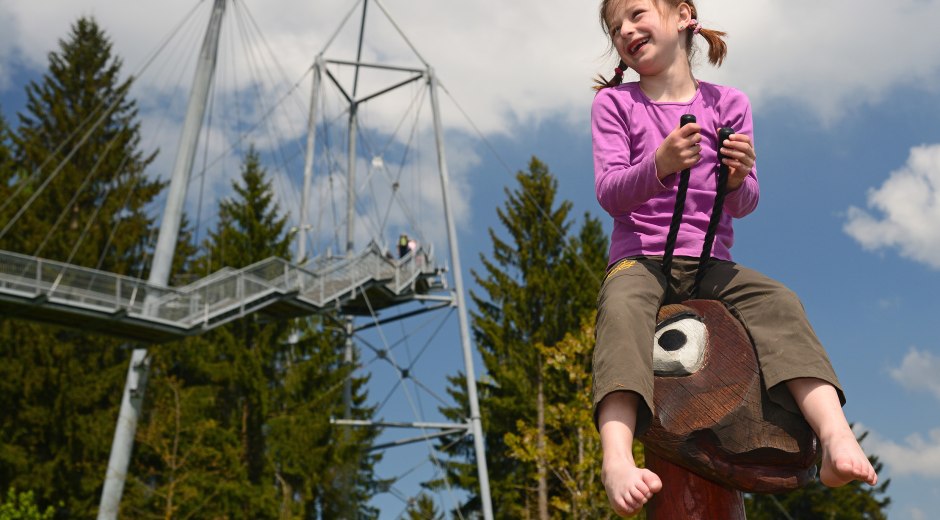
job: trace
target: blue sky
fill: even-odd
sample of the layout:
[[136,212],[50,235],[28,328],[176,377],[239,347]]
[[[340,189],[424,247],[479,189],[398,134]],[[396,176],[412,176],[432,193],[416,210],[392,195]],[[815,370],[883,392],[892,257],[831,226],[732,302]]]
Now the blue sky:
[[[847,417],[870,433],[864,447],[886,464],[880,478],[892,478],[890,518],[922,520],[940,508],[940,346],[933,319],[940,308],[934,298],[940,283],[940,78],[940,35],[928,21],[940,19],[940,0],[899,0],[876,9],[849,1],[700,0],[698,6],[704,26],[729,31],[729,55],[722,69],[696,64],[697,78],[741,87],[753,100],[761,200],[757,212],[736,223],[735,259],[785,282],[799,294],[848,394]],[[593,4],[563,0],[450,2],[383,0],[420,55],[434,67],[447,91],[442,101],[464,272],[479,267],[478,255],[491,250],[486,228],[498,226],[494,209],[503,203],[502,187],[513,183],[511,172],[524,168],[533,154],[548,164],[559,180],[561,196],[574,202],[576,218],[586,211],[605,218],[594,200],[588,122],[591,75],[612,68]],[[22,104],[23,84],[45,68],[45,56],[79,14],[93,14],[111,36],[128,72],[137,70],[160,41],[192,9],[197,20],[180,33],[185,45],[197,45],[209,4],[185,0],[139,5],[111,0],[3,1],[0,5],[0,103],[9,121]],[[302,80],[296,103],[266,136],[254,138],[264,153],[274,150],[279,137],[292,142],[302,137],[309,77],[303,74],[353,3],[338,0],[261,2],[248,0],[245,5],[265,37],[247,43],[276,58],[275,79],[262,89],[274,99]],[[155,65],[138,82],[146,145],[164,150],[154,167],[161,176],[172,159],[189,69]],[[446,261],[443,230],[430,215],[439,205],[435,179],[416,184],[409,200],[429,208],[427,217],[390,212],[394,236],[371,237],[368,224],[357,229],[357,244],[371,238],[389,240],[418,220],[431,221],[421,232]],[[370,17],[371,39],[364,50],[368,58],[415,64],[415,57],[386,22]],[[393,134],[386,164],[405,139],[393,130],[400,119],[397,109],[378,107],[368,115],[376,141]],[[418,365],[431,379],[463,368],[458,351],[434,348]],[[220,92],[250,92],[248,66],[230,57],[231,66],[218,76]],[[427,457],[421,446],[386,454],[385,475],[400,475]],[[283,171],[273,167],[284,207],[295,212],[298,173],[288,165]],[[229,179],[221,172],[206,175],[204,206],[228,194]],[[219,122],[206,153],[223,155],[233,141]],[[396,518],[404,505],[395,495],[376,499],[384,518]],[[406,397],[389,403],[386,420],[411,420]],[[415,475],[434,471],[426,463],[396,486],[402,496],[418,492]],[[433,398],[415,404],[424,419],[436,420]],[[352,41],[344,31],[331,48],[341,55],[350,52]],[[453,349],[453,316],[437,340]],[[415,165],[433,164],[433,148],[425,146]],[[375,386],[385,379],[380,362],[373,362]],[[364,197],[366,203],[387,198],[381,191]],[[427,385],[443,396],[441,381]],[[372,172],[365,156],[361,171]],[[459,111],[470,113],[472,127]]]

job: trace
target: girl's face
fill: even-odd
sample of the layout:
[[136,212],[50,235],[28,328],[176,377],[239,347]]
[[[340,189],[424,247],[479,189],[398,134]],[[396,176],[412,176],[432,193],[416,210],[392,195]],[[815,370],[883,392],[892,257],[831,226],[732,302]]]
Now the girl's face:
[[656,0],[611,0],[605,18],[613,45],[626,65],[636,71],[642,76],[656,75],[680,60],[687,61],[688,59],[680,44],[680,37],[685,33],[678,28],[687,26],[690,18],[689,10],[687,4],[680,4],[679,8],[663,5]]

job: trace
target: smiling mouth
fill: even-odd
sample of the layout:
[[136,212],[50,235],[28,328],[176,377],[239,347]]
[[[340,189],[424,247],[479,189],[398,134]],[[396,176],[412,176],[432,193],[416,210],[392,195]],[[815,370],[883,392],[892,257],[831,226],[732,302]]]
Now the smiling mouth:
[[635,55],[638,51],[638,50],[644,46],[648,43],[649,43],[649,38],[641,40],[629,48],[628,51],[630,55]]

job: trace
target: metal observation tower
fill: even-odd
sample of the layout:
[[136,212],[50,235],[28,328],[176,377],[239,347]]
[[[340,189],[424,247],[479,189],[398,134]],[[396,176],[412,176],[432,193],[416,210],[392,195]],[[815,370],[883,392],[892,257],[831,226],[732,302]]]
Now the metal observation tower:
[[[215,0],[202,43],[149,278],[144,280],[0,250],[0,311],[12,316],[64,325],[124,338],[139,344],[151,344],[195,335],[256,312],[278,320],[339,311],[346,323],[346,360],[353,360],[358,332],[429,313],[456,311],[471,415],[463,423],[438,423],[422,421],[368,422],[337,419],[333,422],[353,427],[417,428],[421,434],[373,448],[418,442],[462,432],[473,437],[484,519],[493,518],[467,311],[439,105],[440,85],[432,67],[421,57],[380,0],[358,0],[314,60],[311,90],[295,259],[270,258],[241,269],[225,268],[184,286],[168,287],[183,211],[216,68],[222,24],[229,0]],[[375,241],[356,249],[357,164],[362,162],[360,109],[405,86],[422,91],[430,105],[438,183],[450,260],[449,269],[436,264],[432,246],[421,245],[400,255],[391,255]],[[318,161],[316,156],[323,129],[320,107],[329,88],[340,94],[346,135],[345,187],[346,191],[345,248],[339,255],[323,254],[308,260],[307,246],[311,192],[318,164],[343,162],[333,158]],[[117,518],[144,396],[150,362],[147,348],[137,347],[132,354],[100,504],[99,519]],[[368,7],[374,6],[414,55],[420,66],[405,66],[362,59]],[[354,59],[331,59],[328,52],[343,27],[360,9],[361,15]],[[366,94],[360,94],[360,75],[372,71],[390,82]],[[402,379],[416,375],[396,366]]]

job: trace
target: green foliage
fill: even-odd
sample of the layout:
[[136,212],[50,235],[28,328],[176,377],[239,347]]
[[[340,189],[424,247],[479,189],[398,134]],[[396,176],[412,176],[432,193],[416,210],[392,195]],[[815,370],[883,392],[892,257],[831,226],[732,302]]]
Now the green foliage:
[[[374,480],[373,468],[378,456],[365,452],[376,434],[371,430],[342,430],[330,424],[330,417],[345,415],[341,389],[349,380],[352,396],[349,416],[369,420],[374,410],[365,405],[365,378],[353,377],[343,358],[344,337],[318,320],[291,322],[253,315],[206,335],[151,348],[152,368],[121,513],[130,518],[325,518],[378,516],[366,503],[384,483]],[[141,152],[136,103],[127,96],[131,80],[120,81],[121,61],[112,55],[110,41],[92,19],[81,18],[49,58],[49,73],[27,87],[27,103],[14,133],[0,120],[0,223],[15,222],[14,231],[0,235],[1,248],[146,279],[155,224],[145,211],[164,186],[144,175],[154,156]],[[0,490],[34,489],[36,503],[62,505],[42,518],[90,518],[96,513],[131,349],[115,339],[1,317],[0,328]],[[286,225],[257,152],[248,152],[232,199],[220,203],[217,225],[198,256],[184,217],[172,270],[178,277],[203,276],[226,266],[242,267],[271,256],[288,256]]]
[[[121,79],[121,61],[112,55],[110,40],[92,19],[80,18],[49,56],[48,72],[26,87],[27,102],[16,130],[9,135],[10,153],[0,153],[1,222],[14,227],[0,237],[0,248],[136,276],[145,271],[147,245],[154,226],[144,209],[161,191],[162,183],[148,179],[143,172],[154,156],[141,151],[136,105],[127,95],[131,82]],[[95,515],[130,352],[115,339],[5,318],[0,319],[0,427],[0,489],[34,489],[38,503],[62,503],[56,517],[82,518]]]
[[55,514],[55,510],[51,505],[42,511],[35,502],[34,495],[32,491],[22,492],[17,492],[14,488],[10,488],[7,493],[6,500],[0,501],[0,520],[52,520]]
[[[11,133],[7,122],[1,111],[0,114],[0,179],[9,179],[12,175],[12,171],[13,165],[12,161],[11,138]],[[9,186],[4,183],[0,183],[0,195],[3,195],[2,200],[7,200],[9,192]]]
[[145,209],[164,187],[162,183],[148,179],[143,170],[155,158],[140,151],[140,124],[137,120],[136,103],[127,96],[132,80],[121,80],[121,60],[113,56],[111,42],[92,18],[80,18],[72,27],[69,38],[59,41],[59,49],[49,53],[49,69],[40,82],[31,82],[26,88],[27,100],[25,111],[19,114],[19,126],[12,137],[15,168],[5,171],[5,184],[15,187],[19,195],[9,203],[5,217],[25,206],[29,208],[16,221],[17,232],[3,236],[2,248],[138,277],[145,268],[147,239],[154,226]]
[[381,456],[366,452],[377,434],[376,430],[362,428],[352,429],[331,424],[330,417],[343,417],[346,413],[343,395],[345,382],[350,381],[352,398],[349,414],[350,419],[368,420],[373,418],[373,408],[366,406],[365,378],[354,377],[352,370],[358,363],[357,358],[349,365],[343,360],[345,336],[315,321],[301,323],[296,340],[285,355],[285,370],[275,412],[269,421],[271,458],[276,462],[276,477],[283,497],[300,497],[292,507],[298,518],[308,518],[318,511],[322,518],[344,517],[357,510],[359,517],[372,517],[378,513],[365,505],[374,494],[387,483],[376,480],[373,469]]
[[438,511],[436,506],[432,498],[423,492],[412,502],[408,506],[405,513],[407,520],[444,520],[444,515]]
[[[133,481],[122,508],[137,518],[334,518],[359,510],[359,516],[370,517],[376,513],[365,506],[378,485],[371,470],[378,458],[363,451],[371,444],[375,432],[364,429],[350,430],[330,425],[330,417],[344,415],[343,388],[353,367],[343,361],[344,336],[318,320],[285,321],[253,314],[199,337],[166,345],[156,353],[149,386],[147,417],[138,433]],[[274,200],[273,189],[256,151],[250,150],[244,159],[240,178],[233,183],[234,197],[220,202],[217,227],[209,232],[203,255],[192,261],[193,270],[203,277],[224,266],[241,268],[272,256],[287,256],[289,249],[285,218]],[[370,419],[373,410],[365,406],[365,378],[352,378],[351,418]]]
[[[745,507],[748,520],[785,520],[789,518],[803,520],[885,520],[887,516],[885,510],[890,503],[890,497],[885,496],[891,479],[886,479],[875,487],[855,482],[836,488],[829,488],[817,480],[804,487],[788,493],[776,495],[764,495],[756,494],[745,496]],[[880,473],[883,466],[876,455],[870,455],[869,459],[876,471]],[[860,442],[868,435],[866,431],[858,437]]]
[[[554,346],[535,345],[545,361],[546,369],[551,375],[566,379],[575,390],[569,400],[549,403],[545,413],[545,440],[542,447],[536,440],[540,434],[537,425],[521,420],[517,421],[517,431],[505,434],[505,440],[511,456],[520,461],[533,464],[541,459],[545,461],[550,473],[562,484],[559,494],[550,498],[554,515],[574,519],[590,519],[608,516],[611,512],[601,480],[597,455],[600,450],[599,439],[594,429],[590,393],[591,377],[590,373],[594,334],[593,326],[586,324],[579,330],[569,334]],[[587,323],[593,323],[593,317],[587,320]]]
[[[174,373],[172,364],[180,361],[173,345],[154,354],[145,402],[146,413],[139,426],[135,443],[134,457],[122,503],[122,514],[135,518],[162,518],[213,517],[220,513],[234,515],[238,509],[232,505],[248,500],[246,472],[238,453],[239,442],[235,430],[221,427],[216,411],[221,405],[217,390],[210,385],[185,384],[182,374]],[[187,342],[188,347],[211,347],[199,339]]]
[[[592,425],[579,439],[563,440],[562,435],[577,434],[578,426],[552,431],[552,422],[578,407],[589,381],[571,379],[568,368],[551,367],[549,356],[568,332],[579,332],[583,321],[592,311],[606,262],[607,240],[598,221],[586,215],[581,229],[573,237],[570,232],[570,201],[556,202],[557,182],[544,163],[533,157],[528,170],[517,174],[518,187],[514,191],[506,190],[506,205],[497,211],[507,237],[491,229],[492,257],[481,257],[485,272],[472,274],[485,294],[471,294],[477,309],[473,316],[473,332],[488,375],[479,382],[482,422],[485,431],[489,473],[495,512],[499,518],[533,517],[547,508],[562,516],[582,506],[571,501],[572,491],[583,483],[577,461],[589,465],[588,459],[597,453],[576,453],[595,433]],[[447,467],[450,482],[472,493],[463,509],[468,512],[479,508],[475,458],[469,442],[446,439],[441,444],[452,458]],[[454,377],[449,392],[460,405],[441,411],[456,421],[468,416],[462,377]],[[529,428],[526,432],[517,432],[519,424]],[[568,474],[553,472],[562,469],[561,459]],[[585,359],[566,358],[574,364]]]
[[232,182],[236,198],[220,201],[217,228],[209,232],[207,256],[197,263],[197,269],[207,274],[224,267],[241,268],[273,256],[284,258],[289,258],[290,238],[286,233],[287,219],[274,200],[274,193],[266,172],[261,165],[259,154],[252,146],[247,153],[242,166],[240,182]]

